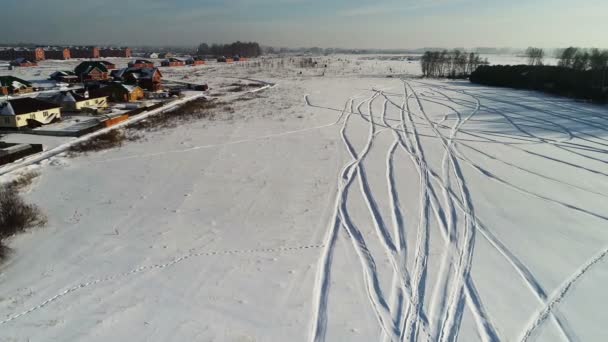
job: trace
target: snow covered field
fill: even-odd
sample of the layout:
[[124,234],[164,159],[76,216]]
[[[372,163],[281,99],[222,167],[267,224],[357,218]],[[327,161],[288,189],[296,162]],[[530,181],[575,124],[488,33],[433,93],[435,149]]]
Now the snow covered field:
[[[230,102],[235,111],[172,129],[146,134],[144,139],[116,149],[73,158],[58,156],[29,168],[42,173],[25,195],[29,202],[36,203],[49,215],[48,227],[15,237],[10,243],[15,253],[0,270],[0,341],[527,341],[607,341],[608,263],[608,109],[532,92],[475,86],[463,81],[431,81],[402,76],[419,74],[418,63],[366,60],[351,56],[324,57],[327,67],[303,68],[291,61],[167,69],[164,78],[222,83],[234,78],[248,78],[276,83],[276,87]],[[220,98],[229,95],[214,89]]]

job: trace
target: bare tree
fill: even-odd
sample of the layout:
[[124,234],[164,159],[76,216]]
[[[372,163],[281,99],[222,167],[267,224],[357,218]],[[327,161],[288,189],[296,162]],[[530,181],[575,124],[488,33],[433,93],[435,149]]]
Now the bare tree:
[[476,53],[465,53],[459,50],[450,51],[444,50],[442,52],[436,51],[433,52],[429,51],[425,52],[421,59],[421,64],[422,72],[425,77],[444,77],[459,78],[466,77],[476,70],[479,65],[487,64],[487,60],[484,62]]
[[543,49],[539,48],[529,47],[526,51],[526,55],[528,59],[528,64],[531,65],[540,66],[538,65],[543,65],[544,51]]
[[573,67],[574,59],[579,49],[575,47],[569,47],[565,49],[564,49],[559,57],[559,60],[558,65],[564,67],[571,68]]

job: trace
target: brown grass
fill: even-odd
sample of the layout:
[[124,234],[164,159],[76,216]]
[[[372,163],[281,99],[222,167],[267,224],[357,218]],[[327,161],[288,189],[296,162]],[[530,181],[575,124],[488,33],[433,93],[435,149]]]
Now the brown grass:
[[124,132],[121,130],[115,129],[117,130],[112,130],[106,133],[101,134],[90,139],[77,144],[71,147],[69,151],[69,156],[74,156],[83,153],[94,152],[113,148],[122,146],[123,143],[127,138]]
[[140,121],[128,125],[129,135],[134,134],[134,131],[157,131],[168,128],[174,128],[182,124],[202,119],[214,119],[216,114],[216,110],[220,109],[225,112],[233,113],[234,109],[224,102],[215,100],[198,99],[190,102],[182,106],[171,111],[152,116]]
[[9,183],[5,185],[5,187],[18,191],[20,191],[32,184],[33,180],[39,176],[41,175],[39,173],[34,171],[30,171],[20,175],[20,176]]
[[46,216],[42,212],[36,205],[27,204],[19,194],[18,187],[11,184],[0,187],[0,262],[9,256],[10,250],[5,243],[7,239],[17,234],[33,228],[44,226],[47,222]]

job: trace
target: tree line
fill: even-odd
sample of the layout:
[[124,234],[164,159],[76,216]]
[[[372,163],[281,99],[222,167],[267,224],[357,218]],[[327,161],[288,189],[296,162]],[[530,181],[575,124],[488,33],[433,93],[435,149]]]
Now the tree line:
[[256,57],[262,55],[262,50],[260,46],[257,42],[242,42],[238,41],[230,44],[215,44],[209,45],[206,43],[201,43],[197,50],[197,54],[202,55],[224,56],[231,57],[237,55],[243,57]]
[[491,66],[481,66],[470,75],[470,82],[491,86],[498,86],[542,91],[558,95],[589,100],[600,103],[608,103],[608,87],[606,87],[606,72],[593,70],[578,70],[570,67],[541,65],[495,65]]
[[421,59],[421,64],[422,72],[425,77],[437,77],[460,78],[465,78],[469,75],[481,65],[488,64],[487,59],[483,60],[477,53],[468,53],[457,50],[448,51],[444,50],[442,51],[426,51]]

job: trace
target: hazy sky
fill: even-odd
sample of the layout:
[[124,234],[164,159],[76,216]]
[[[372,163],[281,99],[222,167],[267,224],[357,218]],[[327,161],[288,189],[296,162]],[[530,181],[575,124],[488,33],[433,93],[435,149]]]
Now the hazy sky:
[[202,42],[226,42],[238,40],[255,40],[265,45],[290,47],[309,46],[357,48],[388,48],[501,46],[524,47],[530,46],[557,47],[570,45],[608,47],[608,0],[374,0],[117,0],[2,0],[0,6],[0,40],[8,42],[22,42],[62,44],[193,45]]

